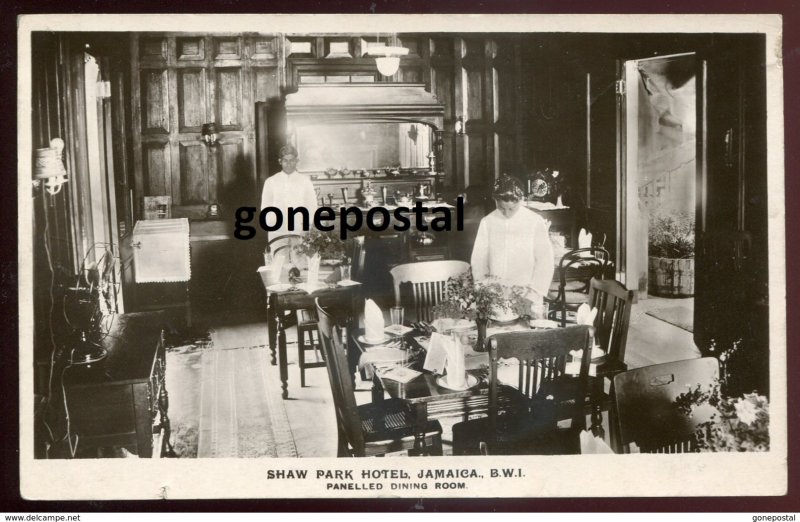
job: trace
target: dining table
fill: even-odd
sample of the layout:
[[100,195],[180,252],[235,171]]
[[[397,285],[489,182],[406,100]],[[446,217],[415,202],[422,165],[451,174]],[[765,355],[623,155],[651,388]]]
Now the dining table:
[[[324,308],[329,309],[340,324],[350,333],[358,328],[358,320],[363,311],[364,303],[361,283],[350,280],[332,282],[330,276],[332,272],[320,269],[319,283],[309,284],[305,279],[308,271],[303,272],[298,283],[280,283],[269,285],[264,281],[265,290],[267,294],[267,330],[271,365],[278,365],[283,399],[288,399],[288,371],[286,331],[291,314],[301,309],[316,310],[316,298]],[[348,353],[353,354],[358,352],[351,335],[348,335]],[[355,368],[355,362],[351,360],[351,366]]]
[[[359,351],[359,366],[362,378],[371,383],[373,398],[387,394],[391,397],[405,400],[412,410],[415,429],[415,446],[412,455],[427,455],[427,450],[424,445],[425,427],[429,420],[456,417],[463,421],[488,415],[489,371],[489,351],[475,351],[477,335],[476,329],[457,328],[455,333],[446,329],[440,333],[456,335],[464,347],[467,381],[475,384],[463,389],[449,389],[441,376],[424,368],[426,356],[432,333],[436,328],[426,323],[415,323],[416,327],[407,329],[402,335],[389,336],[384,344],[370,344],[365,342],[363,336],[353,339]],[[396,347],[407,352],[407,356],[396,365],[418,372],[417,376],[405,383],[386,376],[391,366],[370,361],[370,352],[384,346]],[[523,318],[503,323],[496,323],[487,329],[487,338],[497,333],[535,329],[560,327],[556,322],[546,320],[532,321]],[[506,380],[501,372],[499,379],[513,386],[517,376],[518,366],[501,362],[499,372],[506,371]],[[601,419],[592,414],[592,432],[599,432]],[[506,399],[501,396],[501,405]]]

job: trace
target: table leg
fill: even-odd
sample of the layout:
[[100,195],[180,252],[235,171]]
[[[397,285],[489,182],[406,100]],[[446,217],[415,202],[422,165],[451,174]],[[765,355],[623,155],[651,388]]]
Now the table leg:
[[164,377],[163,379],[158,401],[161,428],[163,429],[164,433],[162,443],[162,447],[157,450],[162,451],[165,456],[172,457],[177,457],[170,441],[171,435],[171,423],[168,416],[169,400],[168,393],[166,389],[166,383]]
[[267,297],[267,320],[268,340],[268,344],[270,351],[270,364],[274,366],[276,365],[276,341],[277,323],[276,316],[274,312],[275,308],[274,303],[271,302],[272,298],[269,294]]
[[427,402],[422,402],[414,405],[414,425],[415,439],[414,448],[409,451],[409,456],[426,456],[430,454],[425,442],[426,427],[428,419],[427,418]]
[[288,399],[288,377],[287,358],[286,335],[283,323],[283,319],[280,316],[277,320],[277,334],[279,370],[281,382],[282,394],[282,399]]

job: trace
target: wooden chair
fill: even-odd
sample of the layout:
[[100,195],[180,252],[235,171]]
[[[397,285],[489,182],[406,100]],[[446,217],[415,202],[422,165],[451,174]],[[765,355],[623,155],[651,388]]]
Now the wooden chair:
[[[351,456],[356,457],[382,455],[390,452],[414,449],[415,437],[413,412],[403,399],[388,399],[359,406],[356,405],[352,376],[341,339],[341,331],[332,316],[322,308],[317,300],[318,329],[326,359],[336,415],[338,436],[337,457]],[[438,421],[429,421],[426,426],[424,442],[432,455],[442,455],[442,428]]]
[[[589,402],[587,406],[592,416],[592,428],[596,435],[603,436],[602,421],[602,411],[609,411],[611,417],[615,418],[613,394],[613,379],[616,374],[627,370],[625,355],[630,314],[635,292],[627,289],[619,282],[612,280],[599,280],[594,278],[590,281],[589,306],[598,309],[594,324],[595,343],[607,354],[597,366],[595,377],[589,377]],[[609,424],[612,447],[618,438],[616,421],[610,418]],[[607,394],[605,390],[605,378],[612,382]]]
[[267,236],[268,238],[266,250],[272,253],[273,256],[280,254],[286,255],[291,259],[293,248],[302,241],[302,236],[295,234],[289,234],[271,238]]
[[[305,370],[325,366],[324,354],[321,353],[319,342],[315,338],[317,327],[317,319],[315,309],[302,309],[296,311],[295,319],[297,328],[298,366],[300,370],[301,387],[306,387]],[[273,256],[280,255],[286,255],[286,262],[290,262],[295,255],[292,249],[302,241],[302,236],[295,234],[287,234],[270,239],[268,235],[267,249]],[[306,361],[306,352],[313,352],[314,361]]]
[[591,278],[588,302],[590,307],[599,309],[594,323],[595,329],[595,340],[603,351],[607,354],[605,360],[598,368],[598,372],[603,371],[604,375],[615,374],[626,370],[627,366],[624,362],[631,309],[635,292],[628,289],[616,280],[600,280]]
[[589,297],[590,282],[592,278],[605,279],[611,268],[610,254],[605,248],[598,246],[571,250],[562,256],[556,269],[558,277],[558,284],[552,285],[547,300],[551,303],[550,314],[560,321],[562,326],[567,326],[567,311],[575,312],[581,304],[588,303]]
[[[564,328],[501,333],[490,337],[490,366],[488,410],[488,417],[458,423],[453,426],[454,455],[483,454],[554,454],[579,453],[579,432],[585,428],[584,403],[588,385],[589,351],[591,345],[590,326],[575,326]],[[500,383],[498,379],[499,360],[515,358],[520,362],[516,389]],[[571,350],[582,350],[578,376],[572,376],[565,373],[568,358]],[[557,428],[557,421],[569,418],[570,424],[568,429]]]
[[[320,343],[315,337],[317,330],[318,317],[314,309],[297,310],[298,363],[300,371],[301,387],[305,387],[305,370],[326,366],[324,353],[321,349]],[[363,235],[355,238],[351,264],[351,279],[357,281],[364,271],[365,253]],[[313,361],[306,361],[306,355],[307,351],[312,351],[315,357]]]
[[614,451],[630,453],[630,443],[635,443],[643,453],[676,453],[689,452],[695,449],[694,432],[696,427],[710,418],[710,412],[698,407],[689,418],[678,409],[674,402],[678,395],[694,389],[699,385],[705,389],[715,383],[719,376],[719,366],[716,358],[699,358],[644,367],[618,374],[614,378],[615,396],[619,419],[620,444]]
[[[402,264],[395,267],[390,270],[393,281],[395,302],[395,306],[403,306],[407,308],[406,317],[418,321],[433,321],[432,307],[444,299],[447,280],[463,273],[469,269],[469,264],[463,261],[443,260]],[[411,290],[401,297],[401,285]],[[409,314],[409,310],[413,310],[414,314]]]

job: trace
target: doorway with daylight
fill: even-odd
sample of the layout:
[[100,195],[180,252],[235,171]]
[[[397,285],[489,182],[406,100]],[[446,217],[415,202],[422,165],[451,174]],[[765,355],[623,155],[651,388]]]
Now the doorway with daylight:
[[622,84],[624,88],[621,106],[622,183],[620,188],[625,202],[620,208],[619,222],[625,229],[619,236],[627,287],[637,289],[637,297],[648,309],[648,314],[688,331],[693,332],[695,263],[695,227],[699,193],[702,189],[704,158],[704,88],[702,63],[693,52],[675,55],[626,61],[622,70]]

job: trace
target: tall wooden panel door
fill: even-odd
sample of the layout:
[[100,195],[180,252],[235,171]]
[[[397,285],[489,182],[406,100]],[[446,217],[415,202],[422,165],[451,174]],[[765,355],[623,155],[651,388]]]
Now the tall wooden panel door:
[[[134,163],[138,204],[144,196],[171,196],[173,217],[205,218],[210,204],[220,204],[225,212],[256,203],[255,132],[255,100],[274,98],[279,93],[278,48],[275,36],[211,35],[180,34],[136,34],[132,38],[132,113],[134,117]],[[217,141],[209,144],[203,139],[202,130],[205,123],[214,123],[217,131]]]

